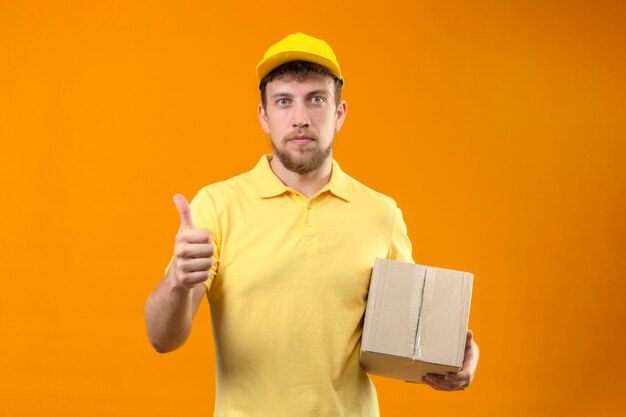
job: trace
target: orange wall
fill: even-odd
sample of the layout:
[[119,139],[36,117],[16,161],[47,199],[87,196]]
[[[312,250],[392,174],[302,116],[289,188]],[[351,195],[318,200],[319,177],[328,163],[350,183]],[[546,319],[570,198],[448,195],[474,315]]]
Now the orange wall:
[[174,354],[158,355],[148,346],[143,323],[143,303],[168,263],[178,222],[171,196],[178,191],[191,198],[200,187],[249,169],[270,148],[256,118],[257,95],[254,68],[267,46],[291,32],[303,31],[327,40],[334,46],[346,78],[347,121],[336,142],[335,156],[345,170],[363,182],[395,198],[404,211],[417,262],[472,271],[476,275],[470,323],[482,352],[473,387],[461,393],[439,393],[424,387],[376,377],[383,416],[410,416],[418,412],[448,416],[621,416],[617,395],[626,389],[622,376],[625,310],[626,198],[626,2],[593,1],[305,2],[272,1],[228,6],[209,1],[163,2],[0,1],[0,11],[1,264],[0,295],[0,416],[208,416],[212,411],[214,367],[208,305],[202,304],[189,342]]

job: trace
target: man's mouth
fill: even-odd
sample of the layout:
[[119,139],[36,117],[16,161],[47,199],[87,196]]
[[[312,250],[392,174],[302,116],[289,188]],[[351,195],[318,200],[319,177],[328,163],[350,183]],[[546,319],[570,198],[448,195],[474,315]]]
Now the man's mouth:
[[304,145],[312,142],[316,140],[312,137],[307,135],[297,135],[295,136],[287,138],[287,142],[297,145]]
[[307,137],[295,137],[297,138],[290,139],[289,142],[299,145],[301,145],[309,143],[313,141],[314,139]]

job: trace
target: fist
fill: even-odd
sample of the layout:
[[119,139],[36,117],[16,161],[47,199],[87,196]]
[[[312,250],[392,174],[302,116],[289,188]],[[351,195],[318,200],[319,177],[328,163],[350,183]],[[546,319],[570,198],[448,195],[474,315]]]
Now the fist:
[[190,289],[207,280],[211,269],[213,265],[213,260],[214,248],[212,244],[211,236],[208,231],[195,229],[191,217],[190,208],[188,203],[184,196],[177,193],[174,197],[174,202],[180,217],[180,229],[175,240],[174,255],[173,260],[171,265],[172,273],[176,286],[181,286]]

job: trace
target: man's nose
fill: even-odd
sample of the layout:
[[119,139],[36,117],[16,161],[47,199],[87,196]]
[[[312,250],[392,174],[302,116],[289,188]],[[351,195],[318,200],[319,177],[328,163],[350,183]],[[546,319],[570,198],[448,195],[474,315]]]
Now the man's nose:
[[292,122],[292,126],[296,128],[307,127],[309,126],[310,122],[308,111],[305,104],[297,103],[299,104],[294,105],[293,117]]

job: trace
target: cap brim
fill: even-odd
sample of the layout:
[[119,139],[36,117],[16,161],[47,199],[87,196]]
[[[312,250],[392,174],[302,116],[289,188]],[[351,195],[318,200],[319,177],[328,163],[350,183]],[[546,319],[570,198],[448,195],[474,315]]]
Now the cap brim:
[[274,69],[283,64],[293,61],[304,61],[316,63],[325,67],[334,75],[342,81],[343,81],[339,67],[331,61],[323,57],[318,55],[300,51],[284,51],[261,61],[257,66],[256,71],[258,76],[259,82]]

